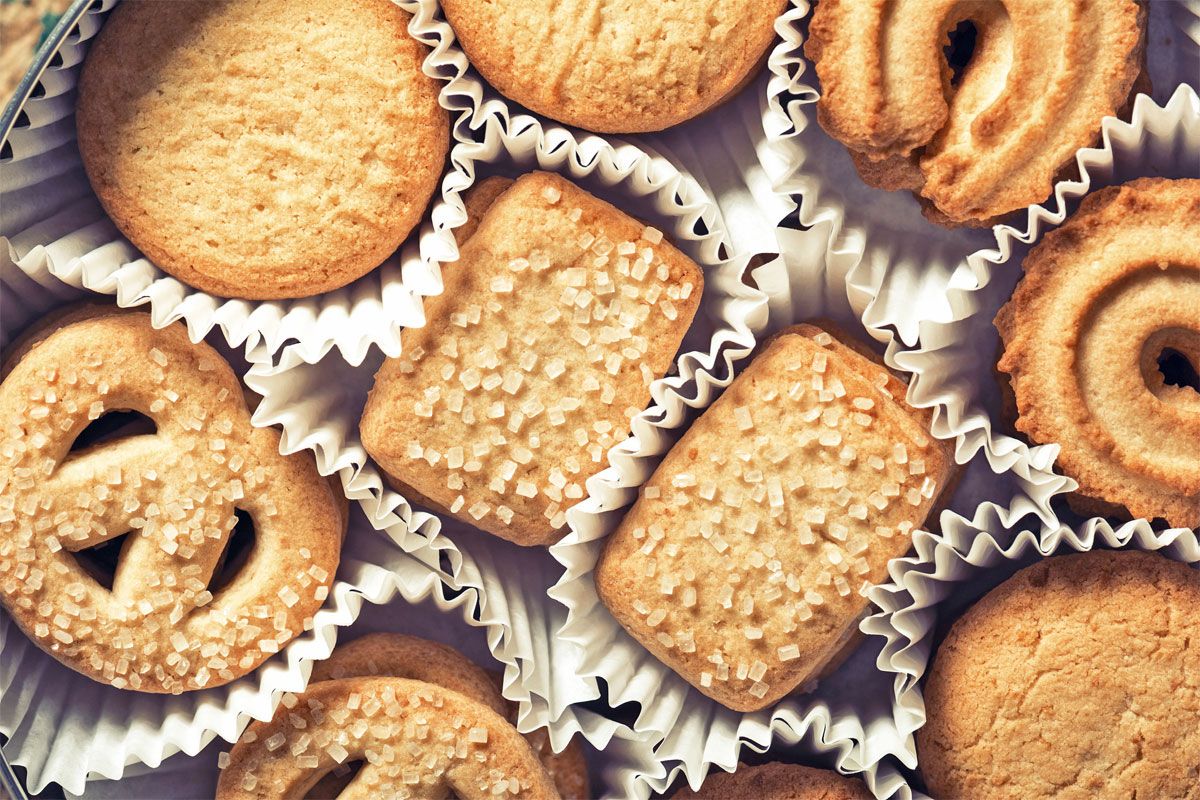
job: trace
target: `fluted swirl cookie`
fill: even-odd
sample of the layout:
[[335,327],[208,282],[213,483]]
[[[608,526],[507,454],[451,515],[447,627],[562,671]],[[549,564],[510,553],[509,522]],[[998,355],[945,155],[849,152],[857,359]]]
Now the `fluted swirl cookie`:
[[[1091,144],[1099,134],[1102,117],[1118,113],[1129,100],[1144,66],[1146,6],[1138,0],[1064,0],[965,2],[958,0],[821,0],[814,12],[805,53],[815,64],[822,91],[817,107],[820,126],[850,149],[864,182],[884,189],[914,191],[931,220],[948,225],[978,225],[1046,198],[1058,173],[1069,164],[1077,149]],[[973,23],[978,33],[972,57],[956,83],[943,53],[950,32],[965,20]]]
[[1024,260],[1025,277],[995,320],[1005,346],[998,368],[1009,375],[1018,415],[1016,427],[1036,443],[1059,443],[1061,469],[1080,484],[1071,504],[1086,513],[1126,510],[1134,517],[1162,518],[1174,526],[1200,526],[1200,394],[1185,376],[1169,383],[1160,369],[1160,360],[1187,364],[1180,372],[1194,380],[1200,354],[1200,181],[1148,178],[1097,191],[1084,200],[1075,214],[1060,228],[1047,234]]

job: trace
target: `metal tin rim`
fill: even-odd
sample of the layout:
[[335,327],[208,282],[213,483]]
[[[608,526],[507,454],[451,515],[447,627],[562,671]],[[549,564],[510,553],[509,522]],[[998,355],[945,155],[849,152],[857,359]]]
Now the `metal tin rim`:
[[64,13],[36,53],[30,67],[22,79],[0,118],[0,146],[7,141],[19,114],[53,57],[57,53],[67,36],[75,27],[79,20],[91,7],[95,0],[75,0]]

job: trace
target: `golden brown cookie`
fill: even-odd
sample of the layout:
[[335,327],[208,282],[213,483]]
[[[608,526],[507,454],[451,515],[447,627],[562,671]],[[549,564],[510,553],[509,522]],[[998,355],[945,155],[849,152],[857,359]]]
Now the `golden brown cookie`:
[[[516,725],[517,706],[503,699],[500,684],[502,675],[484,670],[450,646],[422,638],[395,633],[372,633],[338,646],[328,659],[314,664],[309,686],[323,680],[373,676],[400,677],[433,683],[458,692],[483,704]],[[554,754],[545,728],[523,734],[564,798],[584,798],[588,791],[587,769],[582,749],[574,739],[561,754]],[[310,798],[336,797],[348,781],[349,775],[342,777],[330,772],[308,793]]]
[[443,293],[426,301],[426,326],[403,331],[403,355],[388,360],[379,371],[359,425],[364,447],[406,497],[522,545],[550,544],[561,536],[567,509],[584,497],[584,481],[604,467],[606,450],[626,438],[630,419],[650,403],[649,383],[665,374],[699,305],[704,280],[699,267],[650,228],[555,174],[536,172],[522,176],[490,204],[477,230],[461,245],[461,260],[445,269]]
[[673,795],[673,800],[873,800],[873,796],[862,782],[831,771],[783,763],[770,763],[757,766],[740,765],[733,773],[718,772],[708,776],[698,792],[685,787]]
[[[860,0],[820,0],[813,15],[804,52],[814,63],[822,86],[816,112],[823,129],[848,147],[864,181],[881,189],[914,191],[930,219],[943,225],[989,225],[999,217],[1047,198],[1059,173],[1072,164],[1076,151],[1097,141],[1103,116],[1118,114],[1137,90],[1149,90],[1143,75],[1148,11],[1141,0],[1006,2],[961,2],[957,0],[898,0],[889,3]],[[952,30],[969,21],[977,32],[973,55],[955,83],[943,52]]]
[[1200,798],[1197,766],[1200,762],[1200,583],[1199,571],[1160,555],[1133,551],[1097,551],[1046,559],[1017,573],[974,605],[954,625],[938,649],[924,687],[927,723],[917,733],[920,768],[934,797],[992,800],[1044,797],[1078,800],[1097,798]]
[[699,691],[730,708],[743,712],[763,708],[835,667],[857,642],[857,626],[867,607],[863,586],[884,579],[888,561],[908,551],[911,531],[922,524],[955,473],[952,446],[928,435],[929,415],[904,403],[905,384],[855,345],[844,344],[816,326],[804,324],[776,336],[671,449],[605,547],[594,576],[600,598],[631,635]]
[[[1081,512],[1126,510],[1133,517],[1164,518],[1173,526],[1200,527],[1200,389],[1194,377],[1200,364],[1200,195],[1200,181],[1149,178],[1092,192],[1061,227],[1046,234],[1023,260],[1024,277],[995,320],[1005,347],[998,368],[1008,375],[1018,414],[1015,426],[1037,444],[1059,444],[1058,466],[1080,486],[1068,499]],[[1191,383],[1167,384],[1159,363],[1164,358],[1175,358],[1190,368]]]
[[448,114],[438,103],[438,83],[421,71],[428,49],[407,33],[409,14],[387,0],[316,0],[298,6],[285,0],[260,0],[254,3],[177,0],[169,3],[129,0],[113,11],[91,49],[80,78],[76,120],[83,163],[96,194],[121,231],[155,264],[187,284],[217,295],[256,299],[304,297],[342,287],[376,267],[400,245],[420,221],[443,169],[449,138]]
[[[34,643],[68,666],[100,682],[141,691],[175,693],[225,684],[255,668],[308,627],[327,594],[337,567],[346,520],[345,501],[317,472],[309,453],[281,457],[277,432],[253,427],[239,381],[221,355],[205,344],[191,344],[182,325],[153,330],[147,314],[95,308],[72,312],[54,332],[38,331],[0,385],[0,410],[5,421],[0,443],[0,601]],[[117,410],[136,410],[152,420],[157,429],[75,450],[71,446],[92,421]],[[250,515],[256,540],[245,563],[226,585],[213,584],[227,553],[238,509]],[[127,533],[110,587],[88,569],[82,551],[111,544]]]
[[623,133],[657,131],[695,117],[731,97],[757,73],[775,36],[774,23],[786,6],[786,0],[658,0],[648,3],[631,3],[624,0],[502,0],[442,0],[443,9],[471,63],[502,94],[532,110],[562,122],[598,132]]
[[243,800],[305,797],[309,789],[338,765],[361,762],[361,768],[339,796],[343,800],[358,798],[420,798],[456,796],[463,798],[518,797],[534,800],[558,800],[557,792],[530,747],[513,726],[488,707],[461,694],[430,683],[405,679],[364,677],[324,681],[311,686],[302,696],[287,695],[271,721],[251,724],[223,763],[216,800]]

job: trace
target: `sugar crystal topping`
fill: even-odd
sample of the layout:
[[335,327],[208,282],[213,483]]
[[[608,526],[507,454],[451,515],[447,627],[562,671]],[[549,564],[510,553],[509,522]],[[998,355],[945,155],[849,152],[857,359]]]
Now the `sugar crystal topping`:
[[605,223],[588,204],[596,202],[571,185],[528,198],[512,197],[522,186],[520,180],[501,200],[535,206],[538,222],[563,233],[535,250],[518,243],[493,244],[476,258],[468,241],[459,270],[472,273],[469,285],[451,288],[445,324],[435,320],[406,339],[407,351],[393,364],[388,391],[399,399],[387,409],[400,457],[388,471],[404,476],[423,495],[488,530],[505,529],[515,519],[561,530],[568,508],[585,496],[584,481],[601,468],[606,451],[627,436],[630,421],[649,401],[649,384],[664,371],[673,355],[675,321],[699,300],[694,279],[663,262],[663,236],[657,229],[639,227],[626,239],[617,235],[623,226]]
[[888,377],[881,369],[864,377],[837,350],[833,339],[822,332],[817,339],[794,335],[781,338],[746,370],[672,451],[620,528],[605,558],[632,599],[633,632],[670,662],[687,662],[692,679],[708,690],[718,683],[756,699],[794,689],[796,666],[819,656],[831,642],[813,640],[814,619],[825,629],[835,617],[849,622],[865,607],[864,584],[881,578],[888,558],[906,545],[908,533],[921,521],[938,486],[924,468],[934,445],[917,420],[887,391]]
[[[249,511],[263,540],[277,530],[275,500],[285,491],[271,482],[281,458],[263,432],[253,432],[232,371],[213,372],[216,356],[175,329],[149,334],[149,321],[141,314],[107,324],[128,325],[127,336],[81,334],[85,322],[58,331],[24,357],[0,386],[0,403],[11,416],[0,437],[0,598],[37,643],[85,673],[123,689],[176,693],[225,683],[250,670],[307,627],[328,586],[328,570],[301,553],[285,553],[272,567],[275,590],[260,589],[251,604],[240,607],[222,602],[209,587],[237,521],[235,507]],[[64,456],[75,437],[103,412],[136,408],[154,419],[158,433],[123,438]],[[128,533],[110,591],[72,555]],[[70,359],[54,353],[61,339]]]
[[318,683],[296,699],[293,712],[283,708],[269,724],[258,723],[236,744],[232,759],[227,754],[219,763],[224,771],[218,789],[218,798],[226,786],[285,786],[297,781],[296,773],[306,771],[331,772],[350,761],[363,762],[354,784],[364,796],[415,798],[435,796],[553,797],[551,785],[529,748],[515,729],[477,702],[420,681],[383,678]]

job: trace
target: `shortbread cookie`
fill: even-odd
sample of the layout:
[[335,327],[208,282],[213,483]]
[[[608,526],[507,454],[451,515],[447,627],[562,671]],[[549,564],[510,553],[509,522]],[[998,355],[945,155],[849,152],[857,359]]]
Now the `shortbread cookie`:
[[484,3],[477,0],[443,0],[442,6],[473,66],[501,93],[532,110],[562,122],[595,131],[628,133],[660,130],[695,117],[732,96],[759,71],[774,37],[774,21],[786,8],[786,0],[659,0],[649,3],[603,0],[583,4],[575,0],[510,0]]
[[244,2],[126,0],[109,15],[85,62],[80,81],[76,120],[82,160],[97,196],[120,230],[155,264],[187,284],[216,295],[256,299],[304,297],[342,287],[383,263],[419,223],[442,173],[449,140],[448,113],[438,105],[438,82],[421,71],[428,49],[406,32],[410,15],[388,0],[314,0],[301,5],[280,0]]
[[693,791],[686,787],[675,794],[672,800],[873,800],[873,796],[861,781],[842,776],[832,771],[781,763],[770,763],[758,766],[741,765],[732,773],[715,773],[708,776],[699,791]]
[[[229,365],[208,344],[191,344],[181,324],[155,331],[145,313],[101,309],[70,313],[56,330],[36,333],[0,384],[0,409],[6,422],[0,442],[0,601],[34,643],[74,670],[119,688],[172,693],[223,685],[252,670],[308,627],[332,585],[346,522],[345,500],[317,472],[310,453],[281,457],[277,432],[253,427],[240,384]],[[93,420],[116,410],[134,410],[150,418],[158,429],[72,451],[71,446]],[[236,524],[236,509],[249,514],[255,526],[255,543],[244,565],[225,586],[214,585]],[[109,587],[89,571],[75,554],[110,543],[128,533]]]
[[406,497],[522,545],[548,544],[560,538],[567,509],[584,496],[584,481],[604,467],[606,450],[626,438],[630,419],[650,403],[649,383],[665,374],[698,306],[703,284],[701,269],[665,240],[662,233],[637,221],[557,175],[537,172],[524,175],[494,200],[475,233],[461,245],[461,260],[446,267],[444,293],[426,300],[426,326],[403,331],[401,357],[389,359],[379,371],[359,426],[364,446]]
[[[1093,192],[1061,227],[1048,233],[1023,260],[1024,278],[995,320],[1005,346],[998,368],[1008,376],[1017,411],[1016,427],[1036,443],[1060,445],[1057,466],[1080,486],[1067,500],[1079,511],[1165,519],[1171,526],[1200,527],[1200,386],[1195,379],[1200,363],[1200,197],[1200,181],[1147,178]],[[1178,358],[1184,374],[1169,384],[1159,364]]]
[[[485,671],[450,646],[422,638],[395,633],[372,633],[339,646],[328,659],[314,664],[309,686],[323,680],[373,676],[400,677],[433,683],[458,692],[483,704],[515,724],[517,715],[517,705],[504,700],[500,688],[501,674]],[[588,791],[587,770],[581,747],[574,739],[560,755],[554,753],[545,729],[541,728],[524,735],[563,798],[585,798]],[[348,780],[330,773],[317,786],[325,791],[311,791],[309,797],[335,797]]]
[[399,678],[351,678],[318,682],[301,696],[287,695],[271,721],[252,723],[225,759],[217,789],[216,800],[241,800],[303,797],[325,775],[339,765],[362,761],[361,767],[340,798],[420,798],[458,796],[464,798],[516,797],[544,800],[559,798],[555,788],[523,736],[497,713],[474,699],[431,683]]
[[[820,0],[813,15],[804,52],[814,63],[822,86],[816,114],[823,129],[848,147],[864,181],[881,189],[914,191],[931,220],[946,225],[988,225],[1003,215],[1046,199],[1060,173],[1073,163],[1076,151],[1098,140],[1103,117],[1119,113],[1137,91],[1149,91],[1144,75],[1147,7],[1138,0],[965,3],[954,0],[899,0],[883,3],[860,0]],[[968,21],[978,30],[973,55],[956,82],[943,54],[952,30]]]
[[1068,800],[1100,798],[1200,798],[1200,646],[1200,571],[1161,555],[1134,551],[1096,551],[1046,559],[1017,573],[976,603],[955,623],[935,655],[924,689],[927,721],[917,734],[920,769],[934,797],[994,800],[1052,797]]
[[763,708],[834,667],[856,642],[857,625],[868,604],[860,589],[885,577],[887,561],[908,551],[911,529],[921,526],[954,472],[952,446],[928,435],[929,415],[904,403],[906,385],[874,360],[812,325],[799,325],[774,338],[671,449],[607,544],[594,574],[600,598],[618,620],[647,649],[703,693],[730,708],[744,712]]

